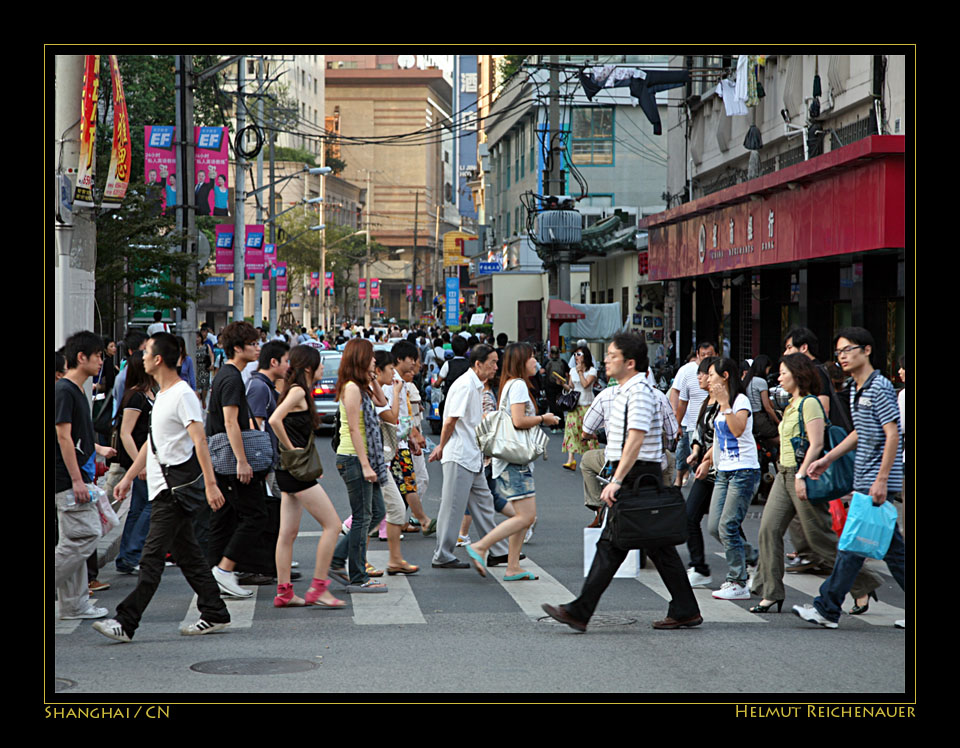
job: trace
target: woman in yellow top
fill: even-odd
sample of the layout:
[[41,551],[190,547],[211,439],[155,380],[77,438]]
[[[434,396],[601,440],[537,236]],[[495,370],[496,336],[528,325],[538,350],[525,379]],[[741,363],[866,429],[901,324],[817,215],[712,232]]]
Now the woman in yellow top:
[[[797,515],[814,554],[832,568],[836,555],[838,538],[834,532],[828,503],[811,504],[807,499],[804,478],[807,467],[822,454],[825,421],[823,408],[819,401],[820,380],[815,364],[802,353],[786,355],[780,361],[779,384],[791,397],[779,426],[780,454],[777,476],[763,511],[759,534],[760,556],[757,591],[764,597],[759,604],[749,609],[753,613],[766,613],[776,604],[779,613],[785,598],[783,581],[784,571],[784,536],[793,517]],[[865,608],[869,596],[881,581],[873,572],[861,571],[851,592],[857,599],[857,608]],[[800,436],[801,407],[805,433],[809,445],[804,455],[796,455],[791,439]]]

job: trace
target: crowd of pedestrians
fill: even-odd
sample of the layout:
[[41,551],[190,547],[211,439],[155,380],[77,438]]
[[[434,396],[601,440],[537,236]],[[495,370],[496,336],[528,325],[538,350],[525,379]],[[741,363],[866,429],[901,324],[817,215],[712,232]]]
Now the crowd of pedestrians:
[[[703,620],[692,589],[715,586],[704,548],[702,520],[724,549],[727,572],[712,596],[730,601],[761,597],[752,613],[780,612],[785,601],[784,574],[807,566],[830,572],[812,606],[792,608],[801,619],[835,629],[847,591],[856,597],[852,614],[865,613],[881,581],[858,556],[839,549],[829,507],[806,500],[807,480],[817,480],[839,456],[856,448],[855,490],[870,495],[875,503],[903,500],[903,399],[871,364],[872,336],[858,327],[841,330],[834,343],[840,377],[816,359],[818,341],[809,329],[791,329],[778,362],[762,355],[742,366],[703,340],[674,377],[667,396],[657,385],[667,365],[662,349],[654,366],[642,337],[621,332],[608,344],[600,371],[585,340],[566,361],[554,345],[541,361],[533,346],[490,336],[434,330],[369,330],[345,323],[330,331],[287,330],[272,336],[246,322],[229,323],[216,335],[205,325],[195,335],[195,354],[158,319],[145,334],[132,329],[119,344],[84,331],[71,336],[56,358],[56,579],[61,618],[100,618],[94,629],[115,640],[131,641],[167,565],[177,564],[196,593],[200,618],[180,633],[203,634],[223,629],[231,619],[222,598],[250,598],[256,585],[276,585],[275,607],[345,607],[330,588],[352,594],[389,592],[386,576],[418,574],[421,568],[402,558],[403,534],[436,535],[432,569],[486,569],[505,563],[504,582],[536,582],[537,574],[524,568],[523,543],[531,538],[538,514],[534,463],[514,464],[482,453],[475,433],[484,416],[501,409],[517,431],[562,428],[567,471],[580,468],[591,527],[600,527],[622,488],[647,474],[664,485],[686,486],[688,565],[674,544],[646,548],[671,598],[665,618],[652,624],[658,630],[698,626]],[[109,586],[96,580],[96,544],[102,529],[93,490],[98,460],[109,462],[104,487],[115,501],[130,500],[115,562],[118,573],[138,574],[137,586],[107,620],[108,610],[91,605],[88,596]],[[352,512],[343,524],[309,460],[320,418],[313,402],[313,387],[323,374],[322,350],[340,350],[336,387],[335,464]],[[549,616],[584,632],[604,591],[625,557],[605,525],[579,598],[563,605],[543,605]],[[760,445],[774,443],[779,458],[756,545],[748,542],[742,525],[761,480]],[[298,570],[292,553],[304,509],[322,525],[311,578],[297,595]],[[439,463],[442,476],[436,517],[425,513],[429,462]],[[430,401],[439,402],[442,424],[437,445],[429,445],[421,427]],[[898,529],[886,559],[895,580],[904,587],[904,542]],[[390,550],[385,571],[367,560],[368,543],[379,536]],[[840,423],[849,436],[825,455],[825,426]],[[790,533],[795,558],[784,556],[784,538]],[[93,378],[94,412],[83,388]],[[802,422],[806,443],[797,448]]]

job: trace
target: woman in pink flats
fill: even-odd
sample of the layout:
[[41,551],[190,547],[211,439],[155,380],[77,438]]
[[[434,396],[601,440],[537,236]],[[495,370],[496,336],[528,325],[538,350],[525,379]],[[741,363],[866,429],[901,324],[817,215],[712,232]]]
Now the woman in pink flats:
[[[330,608],[344,608],[346,603],[329,593],[328,570],[340,529],[340,520],[328,496],[316,480],[308,482],[299,480],[288,472],[278,468],[275,476],[281,491],[281,507],[280,528],[276,550],[278,590],[274,603],[276,607],[313,605]],[[291,349],[289,368],[285,377],[285,387],[276,409],[269,419],[269,423],[280,444],[287,449],[312,448],[311,432],[319,426],[319,415],[314,406],[311,394],[313,384],[322,373],[322,362],[318,351],[312,347],[303,345]],[[313,580],[303,599],[295,595],[290,578],[293,544],[299,531],[301,513],[304,508],[322,524],[323,532],[318,543]]]

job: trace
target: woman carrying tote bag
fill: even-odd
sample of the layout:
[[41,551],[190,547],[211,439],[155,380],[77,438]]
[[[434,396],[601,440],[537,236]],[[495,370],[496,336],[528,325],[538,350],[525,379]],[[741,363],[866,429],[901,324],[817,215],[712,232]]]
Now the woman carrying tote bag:
[[[313,404],[312,391],[314,382],[322,375],[323,368],[319,351],[309,346],[295,346],[290,353],[290,364],[285,377],[284,393],[269,420],[270,425],[280,444],[282,466],[289,466],[298,476],[281,467],[276,470],[276,479],[281,491],[280,527],[276,549],[278,584],[274,605],[279,608],[311,605],[330,608],[344,607],[345,603],[328,592],[329,583],[328,571],[338,537],[340,520],[329,498],[317,480],[322,469],[305,465],[291,466],[290,452],[296,454],[308,449],[310,459],[317,457],[314,445],[314,431],[319,425],[319,415]],[[313,580],[303,599],[295,595],[290,577],[293,544],[298,534],[302,512],[304,508],[320,523],[323,529],[317,548]]]
[[[504,581],[536,580],[537,576],[519,566],[520,554],[525,534],[536,518],[536,502],[532,463],[516,466],[494,456],[492,467],[492,476],[496,483],[497,492],[514,506],[516,514],[498,525],[483,538],[465,547],[479,574],[486,576],[485,555],[489,548],[502,539],[509,538],[508,558]],[[500,391],[500,408],[509,412],[514,428],[521,430],[538,428],[544,424],[551,426],[559,423],[558,417],[551,413],[538,415],[530,379],[537,372],[537,364],[533,348],[527,343],[515,343],[507,346],[505,352]]]

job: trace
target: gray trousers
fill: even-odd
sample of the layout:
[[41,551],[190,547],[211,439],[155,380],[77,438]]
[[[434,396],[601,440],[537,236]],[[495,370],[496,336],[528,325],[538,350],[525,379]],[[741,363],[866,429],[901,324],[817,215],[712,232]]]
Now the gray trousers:
[[[796,468],[778,467],[778,473],[763,511],[759,533],[760,560],[756,593],[768,600],[782,600],[786,597],[783,583],[784,571],[784,536],[792,520],[797,517],[812,552],[828,569],[832,569],[836,558],[838,538],[833,528],[828,503],[812,504],[797,497],[794,484]],[[864,567],[858,574],[850,591],[853,598],[861,597],[881,586],[882,580],[876,573]]]
[[[442,463],[443,484],[440,510],[437,519],[437,546],[433,558],[434,564],[443,564],[457,559],[454,553],[464,512],[469,507],[473,524],[480,538],[489,533],[496,525],[493,495],[490,491],[483,470],[473,473],[455,462]],[[508,551],[508,542],[502,539],[488,550],[491,555],[506,555]]]
[[55,582],[58,594],[61,615],[75,615],[83,612],[90,606],[88,585],[87,558],[97,550],[97,544],[101,536],[101,527],[98,509],[93,501],[68,507],[67,498],[73,491],[64,491],[55,494],[59,527],[59,538],[55,551]]
[[603,485],[596,479],[606,463],[604,449],[588,450],[582,457],[580,467],[583,478],[584,505],[593,510],[599,509],[603,505],[600,496]]

